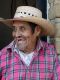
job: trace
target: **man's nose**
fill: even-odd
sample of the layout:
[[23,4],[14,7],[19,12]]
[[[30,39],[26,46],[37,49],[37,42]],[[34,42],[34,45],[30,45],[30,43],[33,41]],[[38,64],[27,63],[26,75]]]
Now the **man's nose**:
[[15,36],[17,37],[21,35],[23,33],[20,31],[16,31]]

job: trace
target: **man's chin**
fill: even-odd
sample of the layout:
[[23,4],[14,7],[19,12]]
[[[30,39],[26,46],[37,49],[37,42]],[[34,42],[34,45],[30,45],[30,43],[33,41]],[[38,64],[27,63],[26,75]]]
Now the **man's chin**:
[[18,47],[20,51],[24,51],[26,47],[27,46],[18,45]]

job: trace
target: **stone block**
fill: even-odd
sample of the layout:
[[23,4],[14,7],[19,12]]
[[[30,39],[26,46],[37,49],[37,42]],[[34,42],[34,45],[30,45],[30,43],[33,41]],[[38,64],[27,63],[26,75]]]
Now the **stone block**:
[[56,37],[60,37],[60,18],[56,18],[55,21],[56,33],[55,37],[56,35]]
[[50,20],[55,18],[55,13],[54,15],[55,11],[53,6],[49,8],[48,13],[48,17]]
[[54,2],[54,0],[48,0],[48,4],[49,2],[50,4]]
[[60,38],[55,38],[55,43],[56,49],[58,54],[60,54]]
[[51,19],[57,18],[60,17],[60,4],[55,4],[55,5],[50,7],[48,11],[48,18]]
[[54,0],[54,4],[60,4],[60,0]]
[[55,14],[54,12],[55,16],[56,17],[60,17],[60,4],[55,4],[54,7]]

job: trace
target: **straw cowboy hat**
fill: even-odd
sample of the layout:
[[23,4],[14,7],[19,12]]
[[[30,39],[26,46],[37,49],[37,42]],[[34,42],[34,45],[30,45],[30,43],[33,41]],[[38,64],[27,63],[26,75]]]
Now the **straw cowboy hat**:
[[13,28],[12,24],[14,23],[12,22],[17,20],[18,21],[25,21],[34,23],[38,25],[39,25],[42,30],[41,36],[42,35],[48,35],[53,36],[55,33],[55,29],[53,25],[45,19],[43,18],[42,17],[42,13],[39,9],[29,6],[19,6],[16,11],[13,19],[0,19],[0,23],[1,22],[11,27],[12,26]]

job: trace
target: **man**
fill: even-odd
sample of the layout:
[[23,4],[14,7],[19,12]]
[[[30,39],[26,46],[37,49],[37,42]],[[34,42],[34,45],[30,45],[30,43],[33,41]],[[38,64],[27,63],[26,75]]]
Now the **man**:
[[17,9],[13,19],[1,19],[0,22],[1,22],[7,25],[12,28],[13,28],[13,33],[14,41],[6,47],[1,50],[0,53],[0,80],[60,80],[60,64],[57,56],[56,51],[53,45],[49,44],[45,42],[42,42],[39,38],[40,36],[47,35],[54,36],[55,30],[53,29],[55,29],[53,25],[46,20],[42,18],[42,14],[41,11],[36,8],[29,6],[19,6]]

